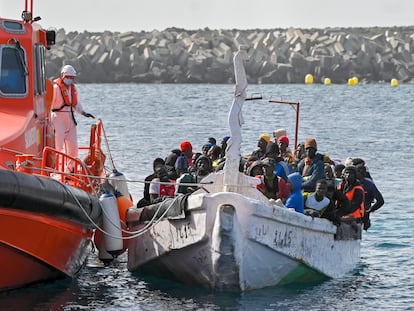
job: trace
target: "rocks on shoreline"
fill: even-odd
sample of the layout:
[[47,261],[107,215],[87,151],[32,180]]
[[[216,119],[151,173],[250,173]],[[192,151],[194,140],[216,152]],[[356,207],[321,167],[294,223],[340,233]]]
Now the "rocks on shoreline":
[[304,83],[306,74],[312,74],[316,83],[323,83],[324,78],[328,78],[334,83],[346,83],[349,78],[356,76],[361,82],[388,82],[394,78],[402,82],[414,82],[414,26],[398,27],[300,29],[296,28],[263,30],[264,29],[246,30],[188,30],[171,28],[161,31],[120,33],[107,31],[98,33],[86,32],[65,32],[64,28],[57,31],[56,44],[46,54],[46,75],[52,79],[58,77],[60,69],[64,64],[73,64],[79,73],[77,81],[84,83],[234,83],[232,57],[241,44],[247,45],[250,61],[245,65],[249,83]]

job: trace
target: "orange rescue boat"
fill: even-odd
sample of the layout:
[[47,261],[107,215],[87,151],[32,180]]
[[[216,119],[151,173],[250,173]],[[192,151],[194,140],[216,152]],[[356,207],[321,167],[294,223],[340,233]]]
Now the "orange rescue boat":
[[[72,277],[81,269],[92,248],[95,229],[101,225],[105,216],[105,211],[99,197],[104,191],[116,193],[115,187],[108,187],[104,164],[106,157],[101,148],[101,138],[105,137],[101,119],[91,126],[89,146],[79,148],[87,155],[84,160],[74,159],[54,148],[54,132],[50,122],[50,109],[53,93],[53,84],[45,77],[45,54],[55,43],[55,32],[43,29],[37,22],[40,18],[32,18],[33,2],[26,0],[21,20],[0,18],[0,265],[2,269],[0,276],[0,290],[15,288],[42,281],[68,276]],[[69,160],[75,162],[74,172],[65,172],[65,165]],[[124,250],[111,249],[109,253],[117,255]]]

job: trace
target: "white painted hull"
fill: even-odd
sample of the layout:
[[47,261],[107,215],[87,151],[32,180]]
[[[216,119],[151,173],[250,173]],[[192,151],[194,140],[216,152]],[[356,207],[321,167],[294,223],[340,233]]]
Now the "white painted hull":
[[[355,267],[360,257],[360,247],[361,229],[356,223],[352,226],[343,224],[338,228],[327,220],[306,216],[273,204],[260,192],[253,187],[259,180],[240,173],[238,169],[240,164],[241,127],[244,122],[242,107],[246,97],[247,81],[243,63],[248,59],[247,47],[241,47],[234,57],[235,80],[236,82],[234,99],[229,114],[229,123],[230,137],[226,151],[226,162],[222,172],[211,174],[202,180],[204,187],[188,197],[187,204],[173,205],[163,213],[146,208],[142,211],[135,208],[128,211],[127,220],[131,234],[136,234],[135,238],[130,240],[128,248],[128,270],[139,271],[173,277],[180,281],[215,289],[248,290],[294,281],[302,282],[311,276],[340,277]],[[142,221],[151,219],[151,213],[161,217],[160,221],[147,225],[150,230],[139,232],[146,224]],[[177,216],[181,210],[185,211],[180,219],[167,219],[172,215]]]
[[[165,218],[156,224],[147,232],[131,240],[128,249],[128,270],[171,277],[186,283],[199,285],[207,288],[231,290],[250,290],[279,284],[283,282],[302,282],[314,277],[340,277],[356,267],[360,257],[360,247],[361,229],[359,225],[341,224],[340,230],[329,221],[304,215],[270,203],[257,191],[250,187],[239,188],[237,192],[222,192],[215,188],[222,180],[221,174],[212,174],[210,178],[215,186],[206,186],[210,193],[199,191],[188,198],[186,216],[182,219],[169,219]],[[145,224],[131,221],[137,218],[140,211],[131,208],[128,214],[131,232],[142,228]],[[248,179],[244,176],[239,176],[241,181]]]

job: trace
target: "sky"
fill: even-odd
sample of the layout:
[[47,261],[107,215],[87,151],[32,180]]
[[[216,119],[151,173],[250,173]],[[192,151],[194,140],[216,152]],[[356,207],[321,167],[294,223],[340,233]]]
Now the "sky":
[[[45,29],[53,28],[58,29],[63,28],[67,31],[79,31],[102,32],[106,30],[114,32],[163,30],[170,27],[182,28],[188,30],[202,29],[207,27],[211,29],[266,29],[294,27],[299,28],[352,27],[390,26],[409,26],[414,25],[414,0],[349,0],[345,1],[331,0],[185,0],[74,0],[67,1],[48,0],[33,0],[33,14],[42,18],[40,22]],[[0,17],[19,19],[24,8],[25,0],[0,0]]]

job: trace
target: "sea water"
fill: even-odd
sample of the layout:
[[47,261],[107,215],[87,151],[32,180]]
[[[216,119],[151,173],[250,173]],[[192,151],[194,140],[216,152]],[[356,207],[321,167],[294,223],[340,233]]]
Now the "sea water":
[[[130,273],[126,267],[126,253],[105,267],[97,258],[96,252],[91,254],[85,266],[73,280],[69,278],[16,290],[0,293],[0,310],[210,310],[414,310],[414,263],[413,254],[414,194],[413,189],[414,159],[414,85],[402,85],[392,89],[388,84],[359,85],[352,87],[345,85],[315,85],[249,85],[247,94],[260,93],[264,100],[246,102],[243,107],[244,124],[242,130],[242,153],[248,153],[257,148],[257,138],[262,133],[270,133],[277,128],[286,128],[292,147],[294,142],[295,113],[291,106],[269,103],[269,99],[300,102],[299,143],[311,136],[317,140],[318,151],[343,162],[348,156],[363,158],[385,200],[385,205],[371,216],[372,226],[363,236],[360,265],[345,277],[308,285],[297,284],[283,287],[273,287],[242,293],[216,292],[155,278],[146,278]],[[184,140],[191,141],[194,150],[199,152],[209,137],[215,137],[219,143],[222,137],[229,134],[227,119],[234,92],[233,85],[193,85],[86,84],[78,87],[85,110],[102,119],[110,151],[107,156],[113,159],[116,169],[124,173],[130,182],[129,188],[135,202],[141,199],[144,179],[152,170],[152,160],[157,157],[165,157]],[[80,145],[85,145],[89,138],[90,119],[79,117],[78,133]]]

